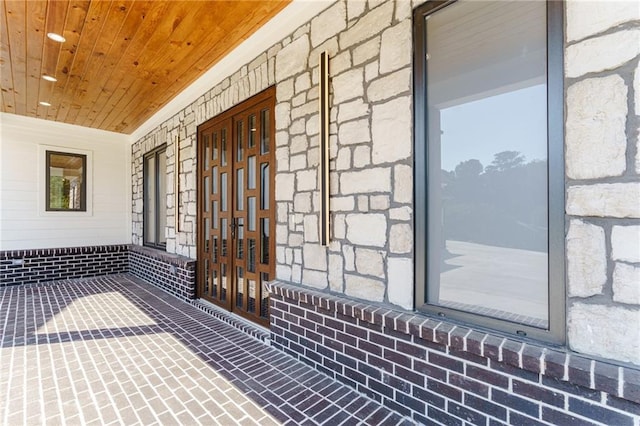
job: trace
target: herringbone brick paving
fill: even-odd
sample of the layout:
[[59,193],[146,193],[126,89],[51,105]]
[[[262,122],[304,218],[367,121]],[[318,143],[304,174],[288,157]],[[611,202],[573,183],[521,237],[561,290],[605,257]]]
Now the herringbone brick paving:
[[227,425],[324,424],[328,425],[375,424],[409,424],[408,420],[300,362],[227,324],[130,275],[114,275],[105,277],[60,282],[41,285],[13,286],[0,290],[0,322],[2,326],[0,354],[0,423],[5,425],[30,424],[213,424]]

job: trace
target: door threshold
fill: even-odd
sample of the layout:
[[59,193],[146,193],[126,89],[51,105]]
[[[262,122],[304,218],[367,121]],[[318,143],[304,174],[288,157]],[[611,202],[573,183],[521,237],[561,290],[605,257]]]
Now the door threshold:
[[238,315],[224,309],[202,298],[189,299],[188,302],[202,311],[234,327],[248,335],[257,339],[267,344],[270,344],[270,330],[262,325],[252,322]]

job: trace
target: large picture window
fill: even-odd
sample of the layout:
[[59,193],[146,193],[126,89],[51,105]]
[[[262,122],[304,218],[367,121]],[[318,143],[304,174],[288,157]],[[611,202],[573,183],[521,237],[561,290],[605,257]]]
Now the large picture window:
[[144,156],[144,225],[143,236],[144,234],[144,245],[150,246],[163,249],[166,247],[166,238],[165,234],[166,224],[166,184],[167,180],[166,167],[166,146],[162,146],[149,153]]
[[562,11],[559,2],[462,1],[429,2],[416,10],[414,17],[415,60],[416,186],[416,249],[417,305],[420,310],[506,331],[557,342],[564,340],[564,247],[562,123]]
[[46,211],[77,211],[84,212],[87,210],[86,205],[87,160],[86,155],[51,151],[46,151]]

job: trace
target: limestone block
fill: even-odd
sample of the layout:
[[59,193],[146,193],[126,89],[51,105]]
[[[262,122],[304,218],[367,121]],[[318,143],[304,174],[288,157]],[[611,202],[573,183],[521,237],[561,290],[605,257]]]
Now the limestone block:
[[310,50],[309,39],[308,35],[303,35],[295,40],[279,51],[276,57],[276,68],[275,73],[276,81],[278,82],[282,81],[303,71],[307,68],[307,62]]
[[[301,152],[305,152],[308,148],[308,139],[306,135],[302,134],[302,135],[293,136],[290,141],[289,150],[291,154],[296,154]],[[304,121],[304,119],[295,121],[297,122]]]
[[385,215],[378,213],[368,213],[364,214],[350,214],[346,216],[347,230],[347,240],[356,245],[383,247],[386,243],[387,237],[387,221]]
[[368,119],[361,119],[359,120],[347,122],[339,126],[338,139],[340,145],[346,145],[370,142],[371,138],[370,136]]
[[277,221],[281,223],[285,223],[288,219],[289,213],[289,208],[290,204],[289,203],[279,202],[280,203],[276,203],[277,207]]
[[370,63],[365,66],[365,82],[369,82],[378,77],[379,73],[378,69],[379,67],[379,61],[375,61]]
[[308,191],[317,189],[317,169],[310,169],[308,170],[304,170],[296,172],[297,180],[297,191]]
[[601,294],[607,279],[607,261],[605,235],[603,228],[574,219],[570,224],[567,236],[567,256],[568,296],[573,297],[586,297]]
[[290,168],[291,171],[295,171],[307,168],[307,157],[306,153],[296,155],[292,155],[289,160],[290,164],[289,168]]
[[352,196],[347,196],[343,197],[332,197],[330,200],[331,211],[346,211],[350,212],[354,210],[355,206],[354,197]]
[[[330,64],[329,69],[330,79],[337,75],[341,74],[342,72],[352,68],[351,59],[351,53],[347,50],[336,55],[330,58]],[[317,59],[319,62],[319,56],[312,59]],[[331,55],[331,51],[329,54]]]
[[413,171],[411,166],[405,165],[398,165],[394,167],[394,199],[396,202],[407,203],[411,203],[413,199]]
[[413,272],[413,263],[411,259],[390,257],[387,259],[388,295],[389,302],[408,310],[413,309],[414,303]]
[[371,148],[367,145],[360,145],[355,147],[353,155],[353,164],[355,168],[361,168],[369,166],[371,163]]
[[376,210],[388,210],[390,205],[390,197],[386,195],[376,195],[370,197],[370,205],[371,209]]
[[594,304],[575,303],[569,307],[568,318],[568,340],[570,348],[575,351],[590,355],[598,356],[624,362],[631,362],[640,365],[640,309],[631,309],[615,306],[606,306]]
[[405,68],[390,74],[379,78],[371,82],[367,91],[367,97],[370,102],[375,102],[385,100],[403,94],[410,92],[412,81],[411,83],[412,76],[410,68]]
[[317,271],[315,270],[303,269],[302,284],[308,286],[319,289],[325,289],[328,285],[328,281],[327,272]]
[[346,229],[345,214],[336,214],[331,222],[333,226],[333,239],[344,239],[346,236]]
[[380,51],[380,37],[376,37],[372,39],[353,49],[353,65],[359,65],[369,60],[378,56]]
[[634,263],[640,263],[640,225],[635,225],[633,226],[614,226],[612,229],[611,239],[612,247],[612,260],[624,261]]
[[411,19],[412,13],[412,6],[410,1],[398,1],[396,3],[395,20],[400,21],[407,19]]
[[636,57],[640,52],[640,30],[636,29],[629,29],[606,35],[592,39],[588,39],[574,45],[567,47],[565,55],[565,73],[568,78],[575,78],[590,73],[616,69]]
[[292,276],[291,281],[295,283],[301,283],[302,281],[302,266],[298,264],[295,264],[291,266],[292,270]]
[[355,255],[354,246],[344,245],[342,248],[343,257],[345,262],[345,270],[350,271],[355,271]]
[[365,103],[361,97],[352,101],[343,103],[339,105],[338,121],[343,122],[356,118],[365,117],[369,115],[369,105]]
[[294,195],[294,211],[297,213],[309,213],[312,211],[311,196],[310,192],[299,192]]
[[386,4],[371,11],[358,20],[352,27],[340,34],[339,39],[340,48],[344,49],[368,39],[378,34],[381,30],[390,26],[393,14],[394,2],[387,2]]
[[633,182],[631,183],[597,184],[593,185],[579,185],[568,187],[566,211],[569,215],[626,218],[640,218],[640,182]]
[[402,254],[411,253],[413,246],[413,232],[411,226],[408,224],[395,224],[390,227],[389,244],[390,252],[396,254]]
[[364,195],[362,195],[357,197],[358,211],[363,212],[367,212],[369,209],[368,196]]
[[344,172],[340,174],[340,187],[343,195],[383,192],[390,192],[391,188],[391,168],[386,168],[378,167],[354,171]]
[[290,158],[290,152],[287,146],[276,147],[276,171],[279,172],[289,171],[290,166],[289,162]]
[[[306,131],[306,122],[305,118],[299,118],[292,122],[289,128],[288,127],[288,132],[292,135],[303,135]],[[292,142],[293,144],[293,139]]]
[[583,39],[583,38],[600,33],[624,23],[640,19],[640,9],[636,1],[605,1],[601,2],[593,1],[569,0],[566,4],[566,37],[569,42]]
[[333,98],[333,103],[338,104],[351,99],[362,97],[364,93],[363,72],[363,68],[357,68],[343,73],[331,79]]
[[397,70],[406,66],[410,65],[412,57],[412,31],[411,20],[405,20],[395,26],[383,31],[380,50],[380,66],[379,70],[382,74]]
[[372,112],[372,137],[373,143],[372,158],[373,164],[378,164],[397,161],[408,158],[411,154],[412,148],[412,122],[411,99],[408,95],[404,97],[395,99],[383,104],[374,106]]
[[311,22],[311,43],[314,48],[326,40],[334,36],[346,28],[346,4],[343,2],[338,2],[314,18]]
[[330,290],[335,292],[342,293],[344,290],[344,260],[342,256],[338,254],[329,254],[329,286]]
[[640,305],[640,267],[622,263],[616,263],[614,268],[613,277],[613,300],[622,303]]
[[293,201],[294,190],[295,186],[295,174],[291,173],[279,173],[276,175],[275,190],[275,197],[277,201]]
[[304,241],[313,243],[319,241],[319,232],[318,217],[315,215],[306,215],[304,219]]
[[307,90],[311,87],[311,80],[310,73],[306,73],[302,74],[298,77],[295,80],[295,93],[300,93]]
[[405,206],[397,208],[393,208],[389,210],[389,216],[391,220],[406,221],[411,220],[412,216],[412,208]]
[[293,86],[294,78],[289,78],[279,83],[276,87],[276,100],[279,102],[283,102],[290,101],[294,94],[294,84]]
[[384,278],[385,270],[384,253],[383,251],[360,248],[355,248],[355,257],[356,271],[363,275],[369,275]]
[[635,115],[640,116],[640,61],[635,70],[633,83],[634,99],[634,107]]
[[327,269],[327,252],[326,248],[317,244],[311,244],[305,243],[303,246],[303,256],[304,264],[305,268],[317,270],[326,271]]
[[383,301],[385,292],[385,287],[384,283],[378,280],[349,274],[345,274],[345,293],[349,296],[370,301],[381,302]]
[[300,94],[294,97],[291,101],[292,106],[294,107],[298,107],[302,105],[306,102],[306,93],[300,93]]
[[336,161],[336,167],[335,165],[336,170],[346,170],[351,169],[351,149],[347,147],[339,149]]
[[287,244],[289,235],[287,226],[278,224],[277,226],[276,224],[276,243],[279,244]]
[[313,136],[319,134],[319,114],[316,114],[307,119],[306,124],[306,132],[308,136]]
[[574,179],[589,179],[620,175],[625,172],[626,164],[625,154],[626,150],[626,136],[625,131],[627,111],[627,88],[622,78],[616,74],[608,77],[587,79],[576,83],[569,87],[567,94],[566,151],[567,176]]
[[276,278],[283,281],[287,282],[291,281],[292,272],[292,268],[290,266],[284,265],[276,265]]
[[304,243],[304,239],[302,234],[297,233],[291,233],[289,234],[288,245],[290,247],[302,247]]
[[275,120],[276,130],[287,130],[291,122],[291,104],[286,102],[276,104],[275,111]]
[[315,113],[318,111],[318,102],[308,102],[300,106],[296,107],[291,110],[291,119],[295,120],[301,117],[305,117]]
[[366,0],[348,0],[347,3],[347,12],[348,20],[354,19],[358,17],[364,13],[366,6]]

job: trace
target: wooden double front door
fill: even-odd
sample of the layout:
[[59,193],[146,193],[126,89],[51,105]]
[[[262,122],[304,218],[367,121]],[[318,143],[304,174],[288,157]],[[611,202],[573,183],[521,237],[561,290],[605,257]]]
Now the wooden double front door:
[[275,90],[269,89],[198,127],[198,257],[197,286],[198,296],[263,325],[268,325],[269,319],[267,282],[274,278],[275,266],[274,174],[275,170],[274,121]]

